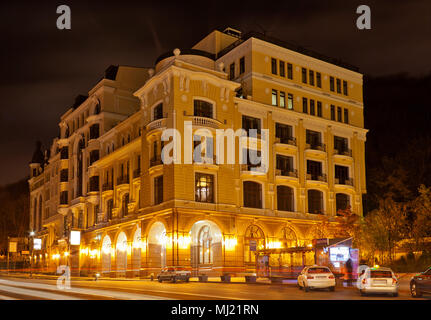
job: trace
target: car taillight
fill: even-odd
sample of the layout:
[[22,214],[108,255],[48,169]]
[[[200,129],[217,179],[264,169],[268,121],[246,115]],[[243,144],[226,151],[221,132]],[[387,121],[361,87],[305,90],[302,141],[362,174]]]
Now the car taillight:
[[307,276],[307,279],[314,279],[314,277],[312,276]]
[[336,278],[332,275],[328,276],[329,279],[333,279]]
[[396,284],[397,283],[397,279],[396,278],[392,278],[392,284]]

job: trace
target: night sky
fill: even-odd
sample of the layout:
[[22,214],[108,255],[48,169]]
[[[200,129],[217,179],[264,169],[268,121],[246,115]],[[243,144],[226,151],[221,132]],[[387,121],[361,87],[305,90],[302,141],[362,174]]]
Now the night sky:
[[[199,2],[181,1],[169,3],[162,2],[94,1],[83,2],[17,1],[10,4],[1,3],[0,18],[1,23],[0,136],[1,155],[0,162],[0,185],[13,182],[26,176],[36,140],[40,139],[45,147],[49,147],[53,137],[58,136],[58,122],[61,115],[72,105],[77,94],[87,94],[103,75],[105,69],[111,64],[151,67],[158,56],[177,47],[188,48],[216,28],[233,27],[243,31],[265,31],[267,35],[295,43],[326,55],[340,59],[357,66],[367,75],[378,76],[406,72],[413,76],[421,76],[431,71],[431,1],[329,1],[291,1],[286,0],[277,4],[273,1],[250,2],[246,1],[203,1]],[[362,4],[370,5],[372,15],[372,30],[359,31],[356,27],[356,7]],[[72,14],[72,30],[58,30],[56,26],[56,7],[61,4],[69,4]]]

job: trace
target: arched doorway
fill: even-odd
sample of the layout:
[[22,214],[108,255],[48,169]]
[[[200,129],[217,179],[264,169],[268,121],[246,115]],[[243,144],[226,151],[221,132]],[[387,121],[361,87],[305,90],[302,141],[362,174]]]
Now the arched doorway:
[[155,273],[162,268],[166,267],[166,246],[167,242],[166,229],[162,222],[156,222],[152,225],[148,235],[148,247],[147,251],[148,263],[148,268],[150,273]]
[[111,241],[110,237],[107,235],[103,238],[102,245],[102,259],[101,257],[102,263],[102,274],[110,273],[111,269]]
[[195,223],[192,227],[190,232],[192,241],[190,249],[191,251],[191,264],[193,271],[198,272],[204,270],[210,273],[214,271],[213,267],[222,266],[222,234],[220,228],[213,221],[203,220]]
[[133,236],[132,251],[132,263],[133,275],[138,276],[140,272],[141,264],[141,252],[142,248],[141,235],[141,228],[138,226]]
[[118,235],[116,245],[116,258],[117,276],[124,276],[126,275],[127,263],[127,250],[128,246],[127,242],[127,238],[126,233],[122,232]]
[[263,249],[265,248],[265,237],[264,233],[260,227],[256,225],[250,225],[247,229],[245,233],[244,240],[244,261],[247,266],[247,264],[255,266],[256,256],[255,254],[256,250]]

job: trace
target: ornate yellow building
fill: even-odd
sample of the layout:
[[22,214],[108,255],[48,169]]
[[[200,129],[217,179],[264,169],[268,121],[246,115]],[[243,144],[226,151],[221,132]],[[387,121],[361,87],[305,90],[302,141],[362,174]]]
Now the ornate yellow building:
[[[54,140],[49,152],[36,151],[32,159],[30,184],[31,198],[30,227],[42,241],[42,249],[33,256],[38,267],[51,273],[59,265],[69,263],[74,273],[91,274],[97,271],[110,276],[147,276],[165,266],[191,267],[195,274],[222,274],[228,272],[241,272],[255,267],[255,250],[310,245],[323,214],[333,219],[339,209],[350,207],[354,213],[362,215],[362,195],[366,192],[364,150],[366,131],[363,119],[362,76],[355,68],[334,60],[255,33],[244,34],[229,28],[222,32],[215,30],[190,49],[177,50],[158,57],[154,69],[111,66],[98,84],[61,117],[59,137]],[[226,146],[218,150],[215,145],[222,140],[229,142],[229,137],[218,135],[216,130],[257,129],[256,138],[250,137],[245,147],[235,138],[234,164]],[[266,139],[268,149],[264,170],[249,160],[239,163],[247,149],[258,149],[263,143],[265,128],[269,133]],[[193,145],[202,151],[203,161],[191,160],[186,148],[194,137]],[[71,245],[70,230],[81,231],[81,245]],[[162,150],[175,158],[172,164],[162,160]],[[180,136],[165,138],[167,129],[175,129]],[[168,145],[175,146],[175,153],[169,153]]]

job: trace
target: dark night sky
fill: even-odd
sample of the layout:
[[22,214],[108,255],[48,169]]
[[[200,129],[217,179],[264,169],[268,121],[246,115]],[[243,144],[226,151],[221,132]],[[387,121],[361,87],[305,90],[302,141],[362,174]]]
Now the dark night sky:
[[[375,76],[406,72],[414,76],[422,75],[431,71],[431,0],[389,1],[292,1],[286,0],[276,4],[272,1],[251,2],[247,1],[228,2],[212,1],[191,2],[181,1],[170,3],[157,2],[99,1],[78,2],[22,1],[1,5],[0,16],[2,36],[0,92],[1,96],[0,119],[0,185],[13,182],[26,176],[36,140],[40,139],[46,147],[57,134],[59,117],[71,106],[77,93],[86,93],[101,78],[106,67],[112,64],[152,67],[158,55],[177,47],[188,48],[215,28],[231,26],[246,32],[251,30],[266,31],[268,35],[284,40],[291,41],[324,54],[341,59],[359,67],[363,73]],[[63,31],[56,29],[56,7],[61,4],[69,4],[72,14],[72,31]],[[372,20],[372,30],[360,31],[356,28],[356,9],[361,3],[371,6]]]

